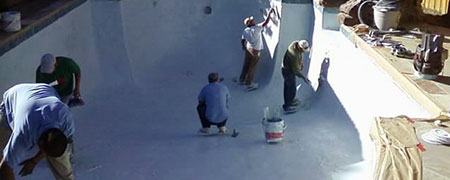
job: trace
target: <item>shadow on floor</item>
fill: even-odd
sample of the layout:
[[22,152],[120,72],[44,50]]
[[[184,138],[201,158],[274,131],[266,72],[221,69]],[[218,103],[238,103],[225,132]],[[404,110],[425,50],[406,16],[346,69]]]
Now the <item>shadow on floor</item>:
[[[300,137],[300,141],[304,141],[304,146],[308,148],[312,155],[320,155],[316,158],[319,160],[322,171],[326,170],[331,171],[341,167],[356,163],[362,161],[362,147],[358,132],[352,120],[347,113],[344,107],[335,93],[333,89],[326,79],[329,65],[329,61],[325,59],[322,64],[321,75],[325,80],[322,81],[311,99],[311,103],[309,109],[300,111],[296,113],[296,120],[290,121],[290,130],[295,132],[295,136]],[[292,130],[293,125],[296,129]],[[323,172],[323,174],[328,174],[327,172]]]

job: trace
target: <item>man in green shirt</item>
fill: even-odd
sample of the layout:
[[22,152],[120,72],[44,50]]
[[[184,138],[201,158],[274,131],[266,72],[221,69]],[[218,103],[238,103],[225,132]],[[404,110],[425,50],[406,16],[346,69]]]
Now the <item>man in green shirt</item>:
[[303,61],[302,54],[305,52],[309,52],[309,44],[305,39],[300,41],[295,41],[290,44],[287,50],[283,59],[282,66],[282,73],[284,80],[284,102],[283,109],[286,111],[295,111],[297,106],[300,102],[295,98],[297,89],[296,88],[296,76],[304,80],[306,84],[310,84],[310,82],[301,72],[303,68]]
[[[52,54],[46,54],[42,57],[40,66],[36,69],[36,83],[46,83],[54,87],[60,97],[62,102],[69,104],[69,100],[73,97],[79,99],[80,95],[81,73],[80,67],[70,58],[60,56],[55,58]],[[75,78],[75,88],[74,85],[74,76]]]

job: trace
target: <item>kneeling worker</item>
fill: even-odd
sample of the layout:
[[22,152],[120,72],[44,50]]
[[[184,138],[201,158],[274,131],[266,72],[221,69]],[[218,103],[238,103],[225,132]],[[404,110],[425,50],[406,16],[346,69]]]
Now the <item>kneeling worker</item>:
[[216,125],[218,128],[220,133],[226,133],[226,127],[225,127],[228,117],[228,108],[229,110],[228,102],[230,98],[230,94],[228,88],[224,84],[220,83],[223,79],[219,77],[219,73],[209,73],[208,78],[209,84],[203,87],[198,97],[199,105],[198,103],[197,110],[201,121],[202,127],[199,131],[200,134],[207,135],[209,134],[209,129],[211,125]]

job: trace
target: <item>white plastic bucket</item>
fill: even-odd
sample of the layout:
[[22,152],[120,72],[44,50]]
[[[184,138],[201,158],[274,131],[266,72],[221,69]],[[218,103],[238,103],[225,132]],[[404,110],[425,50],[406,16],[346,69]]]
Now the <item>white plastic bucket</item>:
[[21,28],[21,23],[20,18],[21,20],[21,16],[20,12],[16,11],[8,11],[1,14],[1,23],[4,30],[4,31],[9,32],[16,32],[20,30]]
[[374,12],[374,19],[376,27],[381,30],[388,30],[391,28],[392,28],[396,29],[398,25],[400,17],[400,11],[397,9],[388,8],[388,7],[373,6]]
[[265,137],[267,142],[270,143],[279,142],[283,140],[284,136],[284,131],[286,128],[287,127],[283,120],[279,119],[276,121],[268,121],[265,119],[263,119],[262,123]]

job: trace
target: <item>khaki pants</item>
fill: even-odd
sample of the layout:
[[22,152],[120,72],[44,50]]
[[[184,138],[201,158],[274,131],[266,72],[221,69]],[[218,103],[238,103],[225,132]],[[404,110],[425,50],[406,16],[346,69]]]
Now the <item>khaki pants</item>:
[[47,161],[49,165],[49,167],[53,174],[56,180],[72,180],[74,179],[72,169],[72,165],[70,160],[71,148],[72,144],[69,144],[65,152],[61,157],[55,158],[51,157],[47,157]]
[[[72,171],[72,166],[70,160],[71,144],[69,144],[65,152],[62,156],[57,158],[47,157],[48,165],[54,176],[56,180],[72,180],[74,179]],[[8,142],[11,135],[11,131],[9,127],[7,127],[6,122],[6,120],[3,115],[1,111],[0,112],[0,147],[1,151],[0,153],[0,157],[3,158],[3,150]],[[12,171],[10,172],[0,172],[0,179],[6,178],[3,180],[14,180],[14,176]]]
[[244,63],[240,77],[240,82],[244,82],[248,85],[252,83],[253,83],[254,77],[260,57],[260,52],[259,50],[251,49],[246,49],[245,52],[245,58]]

